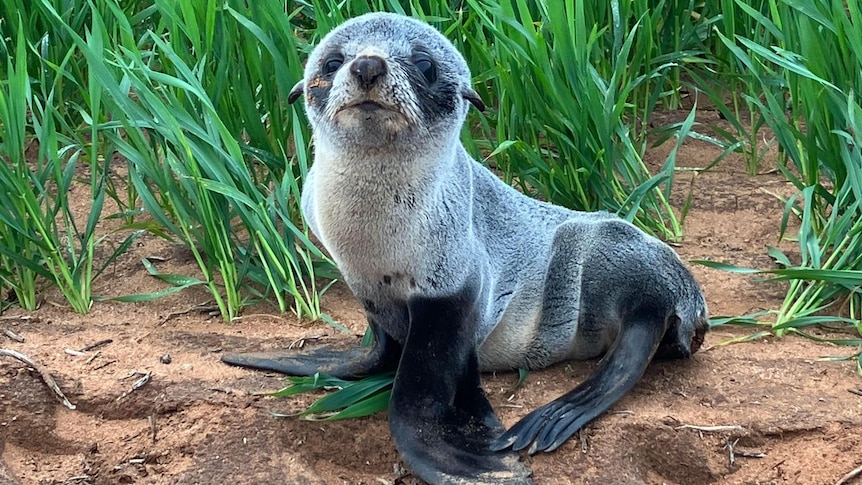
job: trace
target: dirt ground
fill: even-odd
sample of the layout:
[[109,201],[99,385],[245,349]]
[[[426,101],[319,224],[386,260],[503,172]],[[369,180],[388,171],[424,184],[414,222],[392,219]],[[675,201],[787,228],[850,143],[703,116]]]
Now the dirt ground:
[[[402,466],[390,439],[385,414],[357,420],[318,422],[273,418],[269,412],[295,412],[312,401],[310,397],[271,399],[254,393],[282,388],[281,376],[230,367],[219,362],[221,352],[285,347],[303,338],[311,344],[337,340],[357,340],[365,326],[361,310],[343,286],[335,286],[325,297],[324,310],[356,335],[342,334],[323,323],[300,322],[265,305],[247,309],[238,321],[228,324],[194,307],[209,304],[206,293],[194,289],[146,304],[97,302],[88,316],[75,315],[56,294],[48,293],[40,310],[28,314],[12,308],[0,319],[0,331],[9,329],[25,338],[19,343],[0,335],[0,347],[25,353],[50,371],[77,409],[66,409],[43,383],[37,372],[10,358],[0,358],[0,484],[262,484],[266,483],[355,484],[415,483]],[[862,382],[851,362],[820,362],[819,357],[846,354],[850,351],[793,337],[722,346],[716,344],[751,331],[721,326],[707,336],[707,348],[690,360],[653,363],[636,389],[574,439],[555,452],[526,458],[537,484],[834,484],[862,462]],[[679,207],[691,189],[692,200],[684,241],[676,248],[684,259],[711,259],[755,267],[769,267],[765,246],[775,244],[783,204],[772,194],[793,192],[778,173],[747,177],[740,159],[732,157],[708,173],[679,172],[673,204]],[[596,364],[575,362],[530,374],[524,386],[512,391],[517,374],[486,375],[484,381],[490,399],[506,425],[576,385]],[[195,268],[189,253],[153,237],[142,240],[94,284],[94,294],[113,295],[155,291],[163,284],[145,274],[140,257],[160,257],[159,270],[190,274]],[[738,315],[781,305],[782,285],[754,282],[752,278],[690,265],[704,288],[713,315]],[[700,142],[688,142],[679,156],[680,166],[703,167],[716,157],[715,148]],[[666,147],[649,152],[648,162],[655,167],[664,160]],[[82,355],[65,353],[107,339],[112,341]],[[142,373],[152,373],[148,385],[128,392]],[[85,204],[87,191],[82,186],[79,200]],[[862,484],[862,477],[845,482]]]

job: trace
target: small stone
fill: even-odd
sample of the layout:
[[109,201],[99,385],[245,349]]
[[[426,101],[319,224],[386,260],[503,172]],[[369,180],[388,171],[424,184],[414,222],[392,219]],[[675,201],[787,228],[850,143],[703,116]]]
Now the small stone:
[[162,355],[159,359],[162,364],[169,364],[172,362],[172,358],[170,354],[166,353],[167,354]]

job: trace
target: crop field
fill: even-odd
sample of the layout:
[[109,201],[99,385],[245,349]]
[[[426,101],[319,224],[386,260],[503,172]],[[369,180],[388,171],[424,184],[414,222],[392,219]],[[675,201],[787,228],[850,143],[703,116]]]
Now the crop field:
[[[862,4],[857,0],[631,0],[290,1],[182,0],[0,0],[0,334],[0,484],[415,483],[398,459],[383,413],[347,420],[322,420],[349,406],[348,416],[379,409],[381,385],[364,397],[315,410],[304,419],[272,417],[301,412],[323,395],[320,391],[279,398],[261,395],[287,385],[280,376],[227,367],[219,362],[221,352],[360,341],[366,327],[361,309],[338,278],[337,269],[304,226],[298,200],[314,152],[302,103],[287,104],[288,93],[302,75],[305,58],[321,36],[346,19],[370,11],[389,10],[424,19],[442,31],[464,53],[487,111],[472,111],[461,138],[466,148],[513,186],[535,197],[579,210],[614,212],[674,246],[703,285],[713,318],[706,349],[687,362],[657,362],[631,394],[558,451],[530,458],[536,483],[822,484],[862,482],[862,75]],[[569,389],[596,365],[587,361],[529,373],[487,375],[483,385],[505,425]],[[65,406],[46,384],[49,373],[69,402]]]

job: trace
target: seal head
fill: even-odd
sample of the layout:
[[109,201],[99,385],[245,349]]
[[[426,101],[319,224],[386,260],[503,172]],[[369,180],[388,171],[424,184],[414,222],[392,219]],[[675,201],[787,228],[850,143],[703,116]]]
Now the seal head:
[[428,25],[416,20],[388,13],[373,13],[349,20],[325,36],[308,60],[305,76],[291,91],[289,101],[294,102],[304,93],[307,113],[317,141],[323,139],[341,149],[426,145],[428,139],[451,139],[463,123],[469,102],[482,111],[485,107],[476,92],[470,87],[471,77],[465,60],[449,40]]

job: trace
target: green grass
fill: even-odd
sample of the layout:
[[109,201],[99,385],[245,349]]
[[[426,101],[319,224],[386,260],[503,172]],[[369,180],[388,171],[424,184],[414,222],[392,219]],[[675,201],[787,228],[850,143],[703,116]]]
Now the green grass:
[[371,376],[360,380],[344,380],[319,374],[308,377],[287,377],[291,385],[279,391],[269,394],[273,397],[287,397],[299,394],[325,389],[335,391],[315,400],[307,409],[298,413],[289,415],[281,414],[274,414],[278,417],[292,417],[297,416],[307,420],[333,420],[354,418],[366,416],[387,409],[395,374],[390,372]]
[[[742,96],[756,108],[775,135],[783,156],[777,167],[799,191],[787,200],[781,228],[782,237],[797,240],[800,259],[794,262],[775,248],[769,252],[783,269],[769,272],[791,282],[783,305],[776,311],[771,330],[778,336],[787,332],[804,333],[807,326],[828,323],[841,324],[862,334],[862,269],[862,112],[859,95],[862,90],[862,12],[857,2],[844,3],[821,0],[803,3],[771,0],[769,4],[771,17],[750,13],[762,31],[771,33],[774,45],[764,45],[747,36],[721,37],[723,43],[747,69],[747,92]],[[800,222],[797,234],[787,233],[791,218]],[[858,367],[862,373],[862,354],[856,353]],[[842,342],[854,346],[855,338]]]
[[[107,174],[107,160],[89,140],[94,140],[99,136],[92,124],[90,130],[62,131],[63,119],[53,103],[57,90],[58,78],[54,78],[55,84],[47,84],[44,74],[38,83],[31,85],[28,73],[23,30],[19,28],[14,59],[7,56],[6,81],[0,85],[0,122],[4,129],[3,143],[0,147],[3,162],[0,166],[0,231],[3,243],[0,247],[0,279],[14,292],[16,301],[25,309],[34,309],[38,304],[38,293],[44,282],[56,286],[76,313],[87,313],[93,301],[91,281],[137,238],[138,233],[131,233],[99,267],[95,266],[94,250],[101,240],[96,234],[104,203]],[[77,219],[69,204],[70,193],[89,190],[90,210],[83,221]],[[91,111],[82,111],[78,114],[85,120],[98,115],[101,92],[95,84],[90,84]],[[83,160],[89,160],[90,178],[83,184],[77,184],[78,170]],[[35,160],[28,160],[27,151],[36,151]],[[42,88],[34,92],[33,87]]]
[[[282,311],[294,311],[298,317],[322,318],[318,299],[327,286],[318,287],[314,275],[334,275],[331,264],[301,229],[297,200],[308,165],[307,128],[299,113],[285,101],[288,91],[302,73],[293,25],[277,4],[233,8],[220,2],[159,2],[143,11],[132,12],[109,0],[90,2],[71,19],[67,5],[41,0],[28,8],[10,1],[3,6],[18,8],[28,16],[31,25],[49,30],[43,35],[18,28],[18,60],[34,59],[40,68],[35,72],[54,72],[54,78],[80,87],[56,103],[64,108],[75,106],[77,116],[59,116],[64,124],[61,136],[95,140],[87,150],[91,167],[94,208],[79,246],[90,257],[97,241],[92,238],[106,192],[114,196],[129,230],[143,230],[185,244],[192,251],[206,285],[226,320],[234,319],[250,300],[269,299]],[[70,50],[61,59],[35,56],[37,45],[19,39],[61,37]],[[129,175],[121,192],[97,159],[109,160],[115,151],[127,160]],[[73,275],[87,292],[94,275],[84,268]],[[38,137],[36,119],[20,130],[23,137]],[[70,229],[76,222],[66,218],[61,227]],[[77,153],[67,161],[73,168]],[[56,182],[71,181],[57,175]]]
[[7,57],[6,81],[0,85],[0,120],[4,133],[0,149],[5,163],[0,164],[0,182],[2,186],[3,207],[0,211],[0,233],[3,243],[0,255],[0,276],[4,285],[14,292],[16,301],[25,309],[34,309],[37,305],[37,287],[36,280],[42,269],[35,261],[38,250],[30,241],[38,237],[28,218],[28,205],[38,205],[27,199],[30,193],[31,179],[34,175],[37,180],[33,185],[44,184],[45,170],[38,174],[33,174],[25,158],[27,138],[26,130],[28,105],[30,100],[26,59],[23,53],[25,46],[19,34],[15,64]]
[[[471,0],[470,4],[486,36],[471,39],[475,51],[489,44],[486,75],[494,93],[498,93],[496,120],[492,130],[500,146],[510,145],[494,157],[494,163],[525,192],[575,209],[588,210],[604,209],[619,213],[643,228],[666,239],[679,239],[682,232],[679,222],[667,203],[667,191],[655,190],[660,186],[669,189],[673,176],[673,159],[655,176],[650,175],[641,158],[644,147],[632,132],[632,120],[651,111],[660,91],[672,60],[650,63],[649,53],[639,52],[639,34],[649,31],[639,22],[618,26],[610,37],[604,35],[606,29],[588,22],[584,3],[568,2],[545,6],[535,13],[526,3],[496,3]],[[616,60],[611,64],[595,61],[599,53]],[[638,106],[637,94],[643,94],[652,105]],[[499,22],[500,18],[513,19],[509,22]]]

